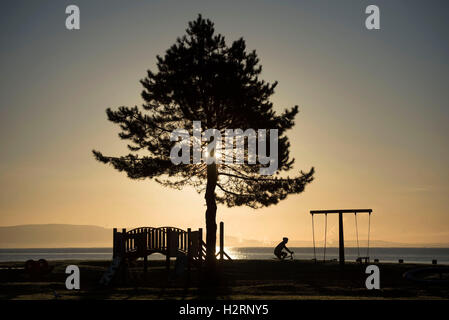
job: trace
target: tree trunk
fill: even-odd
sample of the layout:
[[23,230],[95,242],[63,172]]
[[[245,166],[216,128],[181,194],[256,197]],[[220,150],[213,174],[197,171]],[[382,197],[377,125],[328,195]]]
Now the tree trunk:
[[206,263],[207,267],[211,269],[214,268],[216,260],[215,256],[216,244],[216,214],[217,208],[215,196],[215,189],[217,181],[217,171],[216,164],[215,163],[207,165],[207,183],[205,197],[207,207],[206,214]]

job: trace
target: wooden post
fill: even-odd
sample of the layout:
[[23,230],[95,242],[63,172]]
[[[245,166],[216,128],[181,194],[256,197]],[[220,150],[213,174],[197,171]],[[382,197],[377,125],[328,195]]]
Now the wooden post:
[[163,243],[162,238],[162,230],[160,229],[158,229],[158,242],[156,247],[158,248],[162,248]]
[[122,233],[120,236],[119,247],[120,253],[121,259],[122,257],[123,266],[121,269],[121,273],[120,278],[121,276],[121,281],[125,282],[127,281],[126,277],[128,270],[128,264],[127,266],[128,261],[126,259],[125,260],[127,249],[126,227],[122,229]]
[[222,222],[220,222],[220,260],[223,261],[224,257],[224,223]]
[[122,231],[122,235],[120,247],[121,249],[122,258],[124,257],[126,252],[127,246],[126,232],[126,228],[123,228]]
[[117,235],[116,237],[117,232],[117,228],[113,228],[113,260],[117,255]]
[[155,248],[155,234],[154,229],[150,229],[150,240],[149,249],[151,249]]
[[344,265],[345,264],[344,247],[344,240],[343,221],[343,216],[342,212],[339,212],[339,261],[340,265]]
[[191,228],[188,228],[187,231],[187,249],[188,267],[188,271],[190,275],[191,267],[192,254],[191,249]]
[[169,270],[170,266],[170,249],[169,251],[170,245],[170,229],[167,229],[166,234],[166,242],[165,240],[166,248],[166,265],[167,271]]
[[149,231],[145,230],[144,235],[145,235],[144,248],[144,273],[147,273],[148,264],[148,260],[147,253],[148,255],[147,249],[148,251],[148,232]]
[[202,254],[203,243],[202,228],[199,228],[198,232],[199,232],[198,240],[199,242],[199,247],[198,245],[199,251],[198,259],[199,263],[199,267],[201,270],[202,264],[202,258],[203,252]]

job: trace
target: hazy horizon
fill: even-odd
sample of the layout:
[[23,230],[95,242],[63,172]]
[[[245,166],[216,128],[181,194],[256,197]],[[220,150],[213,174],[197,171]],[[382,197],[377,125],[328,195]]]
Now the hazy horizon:
[[[112,229],[94,225],[49,224],[27,224],[29,225],[0,226],[0,249],[29,249],[33,248],[37,249],[58,248],[112,248]],[[225,239],[225,243],[226,247],[273,247],[282,239],[271,239],[264,242],[256,239],[245,239],[239,238],[231,234],[226,234]],[[385,248],[390,247],[439,247],[444,248],[449,247],[449,243],[407,243],[391,242],[378,239],[370,239],[370,247],[381,247]],[[289,239],[288,247],[312,247],[314,242],[304,239]],[[357,247],[357,243],[356,239],[345,239],[345,248]],[[317,240],[316,245],[317,249],[322,250],[324,244],[324,240]],[[327,248],[338,247],[338,242],[334,241],[331,242],[327,241]],[[366,239],[363,240],[359,239],[360,248],[365,248],[367,243]],[[125,228],[129,231],[133,227]],[[84,243],[79,240],[84,238]]]
[[[2,47],[0,61],[2,73],[0,89],[0,144],[2,151],[0,162],[0,226],[31,224],[56,224],[98,225],[108,228],[128,226],[171,226],[187,229],[205,228],[205,197],[190,188],[179,191],[165,188],[151,180],[135,181],[94,159],[90,150],[99,149],[109,156],[127,154],[126,144],[117,137],[118,129],[106,119],[105,108],[142,105],[140,81],[148,69],[155,70],[156,54],[162,55],[184,33],[188,23],[200,13],[214,22],[216,31],[224,35],[228,43],[243,36],[249,50],[256,49],[263,67],[261,78],[268,81],[279,81],[273,101],[277,111],[297,105],[300,109],[294,128],[287,133],[291,143],[291,154],[296,160],[291,175],[314,166],[316,171],[315,179],[302,194],[290,196],[277,205],[255,210],[246,207],[230,208],[218,205],[217,221],[224,221],[226,235],[265,242],[287,236],[291,239],[312,240],[310,209],[372,208],[371,239],[402,243],[449,243],[449,125],[449,81],[448,2],[436,1],[434,6],[422,1],[375,1],[381,10],[381,30],[369,31],[364,28],[365,8],[371,1],[288,1],[280,3],[269,1],[193,1],[188,3],[179,1],[75,1],[81,12],[81,30],[71,31],[65,30],[65,1],[8,1],[3,2],[0,14]],[[355,216],[348,214],[344,221],[346,239],[355,239]],[[338,220],[329,215],[328,238],[330,243],[338,240]],[[367,236],[367,215],[358,215],[359,237],[364,242]],[[324,238],[324,217],[315,217],[317,242]]]

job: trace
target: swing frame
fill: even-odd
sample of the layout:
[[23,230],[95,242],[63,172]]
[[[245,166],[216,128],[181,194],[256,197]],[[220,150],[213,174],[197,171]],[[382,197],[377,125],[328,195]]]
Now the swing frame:
[[[327,214],[339,214],[339,261],[340,265],[344,265],[345,263],[344,243],[343,222],[343,213],[351,213],[355,214],[355,216],[359,213],[369,213],[369,222],[373,209],[335,209],[331,210],[311,210],[310,213],[312,216],[313,241],[314,249],[314,256],[316,262],[315,242],[314,229],[314,222],[313,218],[315,214],[326,214],[326,225],[324,251],[324,261],[325,259],[326,244],[327,222]],[[364,260],[369,259],[369,252],[370,230],[370,221],[368,227],[368,244],[367,249],[368,247],[367,257],[363,257],[366,259]],[[358,229],[357,231],[357,244],[358,242]]]

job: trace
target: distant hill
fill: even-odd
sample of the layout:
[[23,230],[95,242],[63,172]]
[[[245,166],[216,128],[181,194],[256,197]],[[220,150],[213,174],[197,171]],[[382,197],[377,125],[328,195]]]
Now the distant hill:
[[112,229],[103,228],[98,226],[84,225],[54,224],[37,224],[35,225],[20,225],[16,226],[0,227],[0,248],[45,248],[68,247],[112,247]]
[[[53,248],[76,247],[112,247],[112,229],[97,226],[87,225],[53,224],[36,224],[34,225],[24,225],[0,227],[0,248]],[[228,234],[225,238],[225,246],[232,247],[266,247],[275,246],[279,241],[264,241],[248,239],[242,239]],[[369,244],[373,247],[449,247],[449,244],[408,244],[376,240],[372,240]],[[312,246],[312,241],[290,240],[288,246],[293,247],[308,247]],[[345,240],[345,247],[354,247],[357,245],[355,240]],[[328,247],[333,247],[338,246],[338,243],[328,243]],[[317,241],[316,246],[323,246],[322,241]],[[361,246],[367,242],[364,240],[361,244]]]

